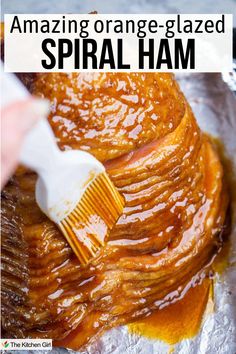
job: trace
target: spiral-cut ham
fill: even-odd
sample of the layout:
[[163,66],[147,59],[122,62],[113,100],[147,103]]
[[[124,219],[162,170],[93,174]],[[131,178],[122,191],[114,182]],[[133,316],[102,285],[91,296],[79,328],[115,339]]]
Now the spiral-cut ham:
[[35,201],[34,192],[36,176],[30,171],[20,168],[2,192],[2,325],[7,336],[20,338],[25,337],[53,338],[55,345],[76,349],[80,348],[109,328],[130,322],[142,317],[181,296],[181,292],[204,267],[211,262],[218,249],[225,220],[228,199],[224,184],[222,167],[218,156],[209,138],[201,132],[190,108],[172,74],[163,73],[127,74],[122,73],[68,74],[50,73],[22,77],[32,93],[48,98],[51,102],[51,113],[49,119],[62,149],[77,148],[88,151],[103,162],[111,179],[125,199],[125,209],[111,233],[107,243],[94,260],[86,266],[80,265],[60,231],[39,209]]

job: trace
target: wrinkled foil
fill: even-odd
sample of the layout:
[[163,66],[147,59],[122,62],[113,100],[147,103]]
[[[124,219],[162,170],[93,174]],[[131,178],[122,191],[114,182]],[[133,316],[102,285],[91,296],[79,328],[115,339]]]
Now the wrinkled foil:
[[[129,332],[126,326],[118,327],[108,331],[94,343],[90,345],[83,351],[76,352],[60,348],[55,348],[51,351],[43,351],[45,353],[60,354],[72,353],[83,354],[187,354],[236,354],[236,271],[235,267],[236,261],[236,199],[232,204],[233,213],[232,230],[230,238],[229,264],[222,275],[215,273],[214,290],[214,312],[205,315],[203,319],[201,327],[197,336],[191,339],[184,340],[173,346],[167,344],[158,340],[153,340]],[[176,77],[192,108],[202,130],[218,138],[224,144],[226,156],[232,161],[232,175],[236,177],[236,97],[232,91],[236,91],[236,79],[234,71],[233,73],[215,74],[178,74]],[[26,351],[18,351],[19,354],[24,354]],[[28,351],[28,353],[35,353],[36,351]],[[236,184],[234,188],[236,191]]]

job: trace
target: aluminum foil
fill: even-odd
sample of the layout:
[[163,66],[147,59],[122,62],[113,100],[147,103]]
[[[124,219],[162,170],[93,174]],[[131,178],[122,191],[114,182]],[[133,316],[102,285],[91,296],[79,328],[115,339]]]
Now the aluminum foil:
[[[173,353],[178,354],[236,354],[236,272],[235,268],[236,258],[236,199],[232,204],[233,210],[233,226],[231,236],[231,246],[229,254],[229,264],[224,273],[215,275],[214,290],[214,312],[206,315],[203,320],[201,328],[197,336],[192,339],[183,340],[174,346],[170,346],[163,342],[156,340],[151,340],[141,336],[129,333],[126,326],[118,327],[106,332],[103,336],[94,343],[88,346],[86,350],[78,352],[70,351],[70,353],[89,354],[165,354]],[[220,139],[224,145],[226,155],[232,162],[232,174],[236,177],[236,97],[233,92],[236,88],[236,79],[233,73],[226,73],[224,74],[179,74],[177,78],[194,112],[200,126],[203,130]],[[57,354],[63,354],[69,351],[58,347],[47,353]],[[17,352],[23,354],[26,352]],[[236,192],[236,184],[234,188]]]

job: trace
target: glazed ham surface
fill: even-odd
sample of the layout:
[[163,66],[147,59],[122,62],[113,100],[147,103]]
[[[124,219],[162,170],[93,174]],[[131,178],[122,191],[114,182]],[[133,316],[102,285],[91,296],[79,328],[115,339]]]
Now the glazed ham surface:
[[94,73],[66,74],[52,73],[48,74],[22,75],[21,78],[33,94],[48,98],[51,103],[50,123],[62,149],[81,149],[90,152],[104,164],[110,177],[125,200],[125,210],[109,236],[107,243],[94,260],[86,266],[81,266],[60,231],[38,208],[34,194],[36,175],[27,169],[19,168],[2,193],[2,324],[6,336],[19,338],[26,337],[53,338],[55,345],[78,349],[111,327],[131,322],[148,315],[165,304],[178,299],[186,288],[198,282],[204,269],[211,261],[220,246],[228,200],[224,185],[222,167],[217,154],[209,138],[200,131],[192,112],[172,74],[160,73]]

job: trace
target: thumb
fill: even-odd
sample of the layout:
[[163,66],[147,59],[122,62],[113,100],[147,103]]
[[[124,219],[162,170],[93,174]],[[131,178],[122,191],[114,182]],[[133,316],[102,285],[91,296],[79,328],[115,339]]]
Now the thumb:
[[24,137],[27,133],[39,120],[47,115],[49,110],[49,106],[47,101],[42,99],[30,98],[29,100],[17,102],[2,109],[1,116],[1,189],[6,182],[9,177],[13,172],[17,164],[18,159],[21,147]]

